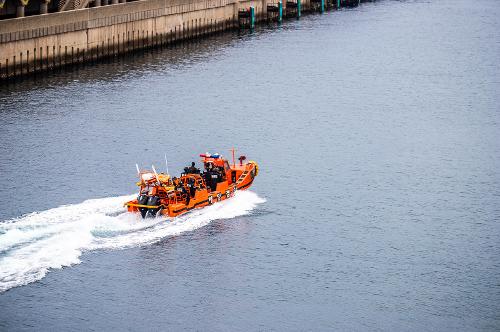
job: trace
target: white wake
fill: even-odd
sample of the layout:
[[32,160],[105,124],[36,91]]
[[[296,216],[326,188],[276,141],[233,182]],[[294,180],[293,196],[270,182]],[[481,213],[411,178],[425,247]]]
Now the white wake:
[[233,198],[173,219],[165,217],[143,220],[139,215],[127,213],[123,206],[124,202],[135,196],[123,196],[88,200],[79,204],[62,206],[42,212],[36,212],[17,218],[0,222],[0,292],[41,279],[46,275],[49,270],[80,263],[80,257],[83,251],[107,248],[117,249],[153,243],[167,237],[200,228],[217,219],[226,219],[247,214],[265,200],[250,191],[238,191]]

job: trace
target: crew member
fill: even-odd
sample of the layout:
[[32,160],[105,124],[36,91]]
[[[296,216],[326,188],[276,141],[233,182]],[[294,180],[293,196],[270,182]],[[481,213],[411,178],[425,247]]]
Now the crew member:
[[186,197],[186,205],[189,205],[190,200],[190,196],[187,191],[181,180],[174,177],[174,181],[176,190],[181,194],[181,198],[184,194]]
[[190,194],[189,194],[184,186],[182,186],[182,195],[183,193],[186,197],[186,205],[189,205],[191,197],[190,198]]
[[212,191],[215,191],[216,189],[219,177],[219,176],[218,172],[214,171],[210,172],[210,184]]
[[194,198],[196,189],[195,186],[195,182],[193,178],[189,178],[188,181],[188,187],[190,192],[190,196]]
[[219,182],[221,182],[225,181],[225,175],[224,168],[222,167],[218,167],[219,178]]
[[188,174],[200,174],[200,170],[199,169],[195,167],[195,162],[192,162],[190,167],[186,167],[185,169],[185,173]]
[[212,175],[213,171],[212,164],[211,162],[208,162],[204,164],[205,169],[204,176],[206,185],[213,191],[214,190],[212,184]]

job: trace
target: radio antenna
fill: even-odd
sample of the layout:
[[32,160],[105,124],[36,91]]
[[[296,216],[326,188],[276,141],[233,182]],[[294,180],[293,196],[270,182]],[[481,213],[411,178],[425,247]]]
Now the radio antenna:
[[233,164],[233,168],[235,168],[235,151],[236,151],[234,147],[230,150],[232,153],[232,158]]
[[168,166],[168,162],[166,154],[165,155],[165,160],[166,166],[167,174],[170,175],[169,172]]
[[158,183],[158,185],[162,186],[161,185],[161,181],[160,183],[159,177],[153,164],[152,167],[152,168]]

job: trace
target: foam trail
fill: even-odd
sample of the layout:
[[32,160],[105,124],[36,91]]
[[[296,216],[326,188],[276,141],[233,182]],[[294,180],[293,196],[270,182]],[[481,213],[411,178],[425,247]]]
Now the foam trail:
[[122,203],[135,196],[123,196],[88,200],[79,204],[63,206],[41,212],[37,212],[9,220],[0,222],[0,292],[41,279],[45,276],[50,269],[59,268],[80,263],[80,257],[83,251],[108,248],[117,249],[154,243],[164,238],[200,228],[217,219],[226,219],[248,214],[259,204],[266,201],[250,191],[238,191],[233,198],[173,219],[165,217],[143,220],[138,215],[127,213]]

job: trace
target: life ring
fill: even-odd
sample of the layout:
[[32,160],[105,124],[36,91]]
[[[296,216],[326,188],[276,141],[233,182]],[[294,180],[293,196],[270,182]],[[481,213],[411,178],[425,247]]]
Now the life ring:
[[258,166],[257,162],[253,161],[250,161],[247,163],[255,165],[254,166],[253,175],[254,177],[258,175],[259,170],[259,166]]

